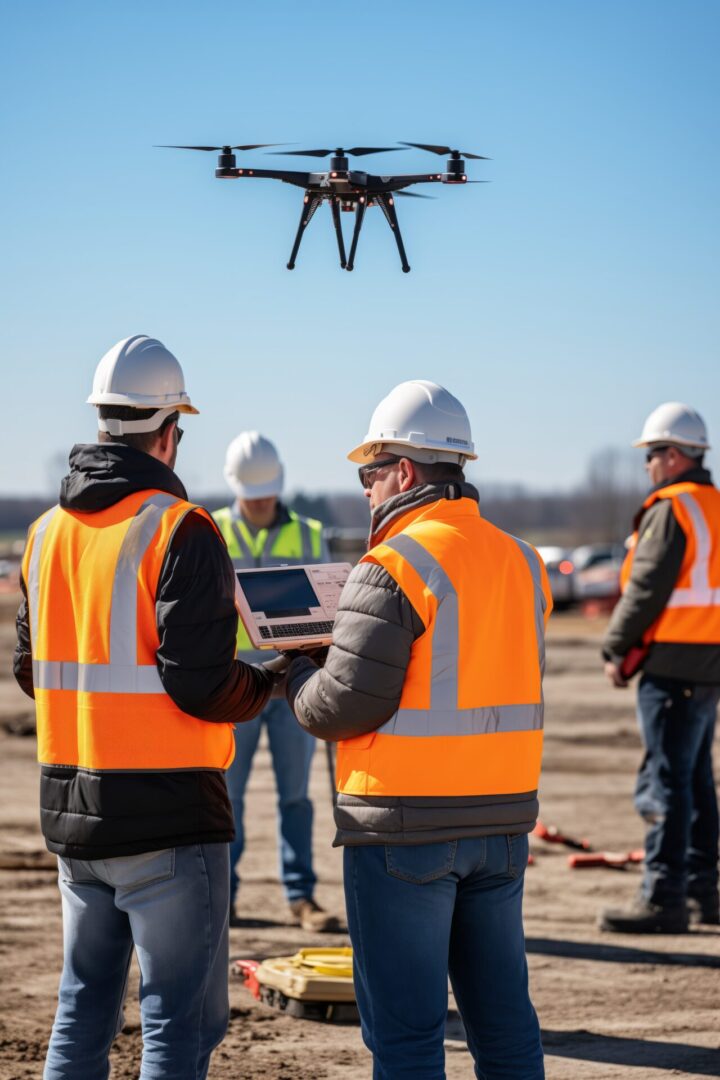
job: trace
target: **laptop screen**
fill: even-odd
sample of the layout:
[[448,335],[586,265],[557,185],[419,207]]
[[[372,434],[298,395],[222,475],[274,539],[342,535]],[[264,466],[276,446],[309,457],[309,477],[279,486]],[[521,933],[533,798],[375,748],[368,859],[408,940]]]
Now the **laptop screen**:
[[301,569],[274,569],[266,573],[237,571],[237,576],[252,612],[262,613],[269,619],[307,616],[311,614],[310,609],[321,607],[320,601],[308,578],[307,573]]

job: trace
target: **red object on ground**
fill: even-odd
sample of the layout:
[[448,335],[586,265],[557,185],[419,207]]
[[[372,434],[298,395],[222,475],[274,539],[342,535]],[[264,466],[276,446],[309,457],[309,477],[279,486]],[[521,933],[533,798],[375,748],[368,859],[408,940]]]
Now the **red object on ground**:
[[614,852],[601,852],[577,854],[568,856],[568,866],[573,869],[603,867],[609,868],[624,869],[627,865],[641,863],[645,854],[644,850],[636,850],[622,853]]
[[578,839],[564,835],[556,826],[546,826],[539,820],[532,834],[549,843],[557,843],[576,850],[587,851],[591,851],[591,844],[585,839]]
[[259,966],[259,962],[254,960],[241,960],[236,960],[235,965],[243,977],[244,985],[253,995],[256,999],[260,1000],[260,985],[255,974]]
[[531,866],[535,864],[535,859],[533,855],[529,853],[528,858],[527,866]]

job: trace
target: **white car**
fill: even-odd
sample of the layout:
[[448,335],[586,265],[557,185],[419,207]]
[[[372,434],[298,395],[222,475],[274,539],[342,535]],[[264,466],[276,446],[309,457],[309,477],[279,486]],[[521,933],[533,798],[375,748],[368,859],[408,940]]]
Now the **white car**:
[[575,567],[571,551],[562,547],[548,546],[541,546],[536,549],[545,564],[551,589],[554,605],[557,610],[570,606],[576,600],[575,583]]

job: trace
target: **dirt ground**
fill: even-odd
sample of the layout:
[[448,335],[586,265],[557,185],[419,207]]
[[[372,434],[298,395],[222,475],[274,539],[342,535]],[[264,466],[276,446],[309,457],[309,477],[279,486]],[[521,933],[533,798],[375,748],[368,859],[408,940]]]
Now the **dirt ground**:
[[[560,1080],[720,1076],[720,929],[708,927],[677,938],[601,934],[596,927],[597,912],[605,905],[630,900],[639,882],[639,869],[571,871],[567,865],[567,849],[532,839],[535,862],[526,873],[525,918],[532,994],[542,1025],[548,1078]],[[61,956],[60,905],[53,868],[39,833],[37,803],[38,778],[33,737],[8,733],[5,726],[21,728],[31,709],[9,674],[15,596],[0,596],[0,753],[3,781],[0,793],[0,1079],[39,1078],[54,1011]],[[551,623],[546,686],[547,738],[541,794],[542,818],[605,849],[625,850],[642,846],[643,830],[633,811],[631,796],[640,747],[634,720],[634,691],[615,692],[602,681],[597,648],[603,624],[558,614]],[[371,1063],[356,1026],[335,1026],[293,1019],[257,1003],[237,979],[230,978],[231,1018],[228,1035],[210,1065],[210,1080],[338,1080],[371,1078]],[[285,925],[285,906],[276,878],[274,788],[267,749],[260,747],[247,800],[247,852],[242,866],[245,926],[231,930],[231,958],[282,955],[312,944],[349,944],[345,935],[317,938]],[[340,914],[343,909],[340,852],[331,848],[332,828],[325,754],[315,756],[312,786],[316,809],[315,846],[320,902]],[[113,1080],[137,1078],[141,1030],[132,982],[125,1027],[112,1051]],[[447,1045],[447,1080],[470,1080],[474,1070],[455,1023],[449,1023]]]

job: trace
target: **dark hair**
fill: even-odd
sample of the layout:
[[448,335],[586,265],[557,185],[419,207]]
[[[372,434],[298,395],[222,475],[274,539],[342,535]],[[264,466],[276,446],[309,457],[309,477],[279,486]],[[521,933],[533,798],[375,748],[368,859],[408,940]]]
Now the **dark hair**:
[[[142,452],[149,453],[168,426],[179,419],[179,412],[175,411],[168,416],[157,429],[146,432],[136,432],[119,435],[113,435],[108,432],[98,431],[98,442],[103,443],[111,442],[124,444]],[[140,409],[128,406],[99,405],[99,418],[104,419],[116,419],[125,421],[149,419],[161,410],[155,409]]]
[[430,484],[453,483],[463,483],[465,479],[463,468],[459,464],[447,462],[426,463],[413,461],[414,468],[421,482]]

